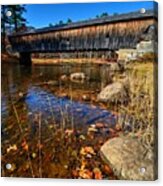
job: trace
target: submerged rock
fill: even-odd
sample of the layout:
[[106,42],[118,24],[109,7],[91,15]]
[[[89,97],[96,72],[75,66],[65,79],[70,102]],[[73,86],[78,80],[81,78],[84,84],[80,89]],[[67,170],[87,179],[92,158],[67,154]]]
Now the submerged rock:
[[86,75],[84,73],[80,72],[75,72],[77,73],[72,73],[70,76],[70,80],[73,81],[84,81],[86,79]]
[[155,165],[154,160],[154,156],[152,150],[148,149],[145,148],[140,142],[137,138],[125,137],[119,137],[108,140],[101,148],[101,155],[104,160],[105,161],[113,168],[114,172],[118,177],[119,179],[132,180],[155,180],[156,178],[155,173],[158,172],[154,169]]

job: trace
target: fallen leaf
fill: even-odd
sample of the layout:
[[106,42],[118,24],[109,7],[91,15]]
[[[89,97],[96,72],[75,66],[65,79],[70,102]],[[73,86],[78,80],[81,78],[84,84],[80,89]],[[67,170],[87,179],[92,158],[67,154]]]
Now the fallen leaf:
[[106,165],[104,165],[104,170],[108,175],[109,173],[109,175],[113,173],[112,168],[111,170],[110,166]]
[[82,147],[80,151],[81,156],[82,155],[86,155],[89,154],[95,155],[94,149],[92,147],[88,146],[84,147]]
[[79,175],[81,178],[88,179],[92,179],[93,175],[93,173],[87,169],[83,170],[81,170],[79,171]]
[[7,149],[6,152],[7,150],[7,154],[8,153],[13,150],[14,151],[18,150],[17,149],[17,147],[15,143],[14,145],[10,145]]
[[29,147],[26,141],[24,141],[21,145],[24,150],[27,151],[28,151]]
[[81,135],[78,137],[82,140],[85,140],[87,138],[83,135]]
[[99,168],[94,168],[93,170],[95,179],[100,179],[101,181],[102,177],[102,174]]

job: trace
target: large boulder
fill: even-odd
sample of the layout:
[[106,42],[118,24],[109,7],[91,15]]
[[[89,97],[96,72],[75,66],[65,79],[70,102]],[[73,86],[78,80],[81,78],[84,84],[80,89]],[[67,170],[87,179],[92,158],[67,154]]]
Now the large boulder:
[[154,152],[150,149],[145,148],[137,138],[125,137],[118,137],[109,140],[102,146],[100,151],[102,159],[107,163],[110,165],[113,170],[115,175],[120,179],[129,180],[153,180],[157,179],[157,166],[155,163]]
[[113,102],[115,103],[127,101],[129,97],[128,94],[128,88],[125,83],[121,82],[115,82],[111,84],[106,86],[98,95],[97,98],[98,101],[105,102]]

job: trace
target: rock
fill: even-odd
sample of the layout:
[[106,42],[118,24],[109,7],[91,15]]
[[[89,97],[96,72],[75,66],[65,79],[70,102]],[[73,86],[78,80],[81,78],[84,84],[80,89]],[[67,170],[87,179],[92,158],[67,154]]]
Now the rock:
[[105,102],[115,102],[115,103],[119,102],[123,102],[128,99],[128,91],[125,84],[121,82],[117,82],[113,83],[109,85],[108,85],[98,94],[97,99],[98,101]]
[[62,75],[60,78],[61,81],[67,81],[69,79],[67,75]]
[[156,178],[155,174],[157,172],[154,161],[153,151],[145,148],[137,138],[126,137],[122,136],[124,137],[119,137],[108,140],[101,148],[100,153],[101,153],[101,157],[106,161],[113,170],[115,175],[120,179],[129,180],[155,180]]
[[151,53],[149,52],[153,53],[154,52],[154,48],[155,44],[153,41],[141,41],[141,42],[137,44],[137,47],[136,45],[138,55],[140,56],[145,53]]
[[70,76],[70,80],[73,81],[84,81],[86,78],[85,74],[81,72],[76,72],[78,73],[72,73]]

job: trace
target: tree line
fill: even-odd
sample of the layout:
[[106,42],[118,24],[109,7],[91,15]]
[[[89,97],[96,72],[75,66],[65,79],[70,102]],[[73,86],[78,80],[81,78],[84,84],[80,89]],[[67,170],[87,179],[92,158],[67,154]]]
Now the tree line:
[[[63,20],[61,20],[57,23],[56,24],[50,23],[49,22],[49,27],[55,26],[59,26],[66,25],[72,23],[72,21],[69,17],[65,23]],[[98,15],[96,15],[96,18],[102,18],[110,16],[107,12],[104,12]],[[114,13],[113,16],[117,16],[118,14],[119,13]]]

